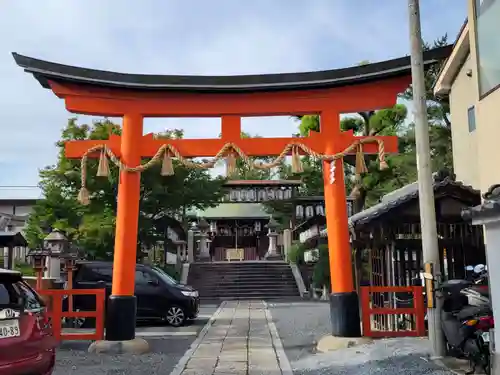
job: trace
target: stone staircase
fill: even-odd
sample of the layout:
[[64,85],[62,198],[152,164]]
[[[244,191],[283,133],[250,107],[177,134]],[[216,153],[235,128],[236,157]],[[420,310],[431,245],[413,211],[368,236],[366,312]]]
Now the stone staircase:
[[188,276],[188,284],[195,288],[199,291],[201,300],[235,300],[300,298],[300,294],[291,269],[288,264],[282,261],[256,261],[254,262],[230,262],[196,263],[191,264]]

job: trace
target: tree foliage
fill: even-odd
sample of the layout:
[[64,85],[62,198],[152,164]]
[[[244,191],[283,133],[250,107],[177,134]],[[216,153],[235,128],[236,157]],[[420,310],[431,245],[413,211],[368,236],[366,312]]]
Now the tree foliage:
[[[366,207],[379,201],[380,197],[389,192],[415,181],[417,177],[416,157],[414,124],[408,121],[407,107],[403,104],[397,104],[391,108],[374,111],[366,111],[348,115],[340,119],[340,126],[343,131],[353,130],[354,134],[362,136],[379,135],[397,135],[399,139],[399,154],[387,156],[387,161],[390,167],[387,171],[380,171],[376,160],[367,161],[368,171],[359,182],[353,179],[353,167],[345,163],[346,181],[347,192],[355,199],[355,211],[360,211]],[[426,71],[425,78],[427,97],[427,110],[429,122],[431,154],[432,154],[433,171],[444,169],[452,170],[451,125],[449,117],[449,100],[434,96],[433,87],[441,68],[441,64],[436,64]],[[299,130],[301,135],[305,136],[311,131],[320,131],[320,120],[318,116],[301,116]],[[424,43],[424,50],[440,47],[447,45],[447,35],[429,44]],[[401,95],[402,99],[413,100],[413,91],[411,86]],[[320,174],[321,169],[319,163],[315,166],[318,174],[315,180],[319,186],[321,181]]]
[[[36,204],[28,222],[26,233],[27,239],[31,247],[39,245],[50,230],[55,228],[64,230],[70,239],[74,242],[90,256],[105,258],[113,253],[117,206],[119,171],[111,166],[109,178],[96,177],[97,161],[89,159],[87,185],[91,195],[91,203],[87,206],[80,205],[76,199],[80,186],[80,161],[67,159],[64,155],[64,142],[71,140],[98,139],[107,139],[110,134],[121,134],[121,127],[109,120],[96,121],[92,125],[78,124],[75,118],[71,118],[62,132],[61,140],[57,144],[59,151],[57,163],[40,171],[40,186],[45,197]],[[168,221],[163,218],[177,217],[182,219],[187,208],[194,207],[202,209],[217,205],[222,195],[221,187],[225,179],[211,177],[208,171],[186,168],[174,161],[175,175],[166,177],[160,175],[160,165],[155,166],[141,174],[140,207],[138,239],[137,248],[144,248],[165,240]],[[182,130],[174,129],[157,134],[161,138],[183,138]]]

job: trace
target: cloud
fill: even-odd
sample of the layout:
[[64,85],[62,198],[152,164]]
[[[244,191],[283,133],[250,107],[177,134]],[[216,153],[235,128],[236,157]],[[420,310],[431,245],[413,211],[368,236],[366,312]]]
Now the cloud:
[[[14,64],[10,52],[14,51],[39,58],[92,68],[139,73],[187,74],[225,74],[264,73],[338,68],[353,65],[362,60],[377,61],[409,53],[405,1],[339,0],[258,0],[248,1],[218,0],[206,1],[142,0],[99,1],[95,0],[45,0],[41,2],[13,1],[3,3],[0,15],[0,74],[3,80],[0,95],[0,169],[0,185],[32,185],[38,182],[38,169],[55,161],[56,151],[54,145],[69,116],[62,102]],[[465,15],[465,1],[459,6],[456,0],[428,0],[421,2],[424,36],[430,40],[449,31],[454,38]],[[156,131],[174,127],[184,127],[187,137],[215,137],[219,132],[217,119],[147,119],[144,131]],[[243,119],[244,130],[264,136],[287,135],[297,127],[289,118]]]

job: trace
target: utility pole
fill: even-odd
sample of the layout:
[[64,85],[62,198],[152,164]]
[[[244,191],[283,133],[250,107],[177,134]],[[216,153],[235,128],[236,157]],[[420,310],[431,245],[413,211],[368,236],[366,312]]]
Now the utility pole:
[[[415,130],[418,178],[419,200],[423,256],[424,263],[432,263],[435,276],[440,274],[440,260],[437,234],[435,205],[431,164],[429,138],[429,131],[427,111],[425,80],[423,61],[423,49],[421,31],[420,11],[419,0],[408,0],[411,53],[411,65]],[[444,345],[440,322],[441,306],[441,301],[436,299],[435,308],[427,309],[429,340],[431,341],[434,357],[444,357]]]

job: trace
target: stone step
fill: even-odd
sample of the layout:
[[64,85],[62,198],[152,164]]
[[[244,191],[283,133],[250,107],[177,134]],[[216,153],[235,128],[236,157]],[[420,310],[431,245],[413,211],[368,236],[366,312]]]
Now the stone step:
[[197,263],[191,265],[198,269],[204,270],[211,269],[223,269],[230,270],[228,269],[243,270],[268,270],[285,269],[289,268],[288,264],[264,265],[245,265],[229,263],[227,264],[209,264],[211,263],[203,264],[195,264]]
[[297,286],[293,285],[280,286],[264,285],[248,285],[226,286],[214,285],[214,288],[202,288],[197,290],[201,293],[210,292],[214,291],[218,293],[223,291],[242,292],[253,291],[270,290],[274,292],[278,293],[282,291],[287,292],[291,291],[292,292],[297,292]]
[[196,263],[191,265],[188,278],[188,284],[199,290],[201,299],[207,300],[214,299],[243,299],[276,298],[284,297],[291,298],[300,296],[293,274],[289,265],[284,262],[232,262],[230,263]]
[[293,289],[256,289],[240,290],[236,289],[226,290],[212,290],[200,291],[200,296],[204,297],[202,296],[229,295],[274,295],[278,296],[283,295],[297,295],[297,288]]
[[237,280],[242,281],[246,281],[250,282],[256,280],[293,280],[294,278],[292,273],[274,274],[252,274],[230,275],[224,274],[220,275],[214,274],[194,274],[196,275],[189,274],[190,280],[197,280],[205,282],[208,282],[212,280],[228,280],[232,281]]

